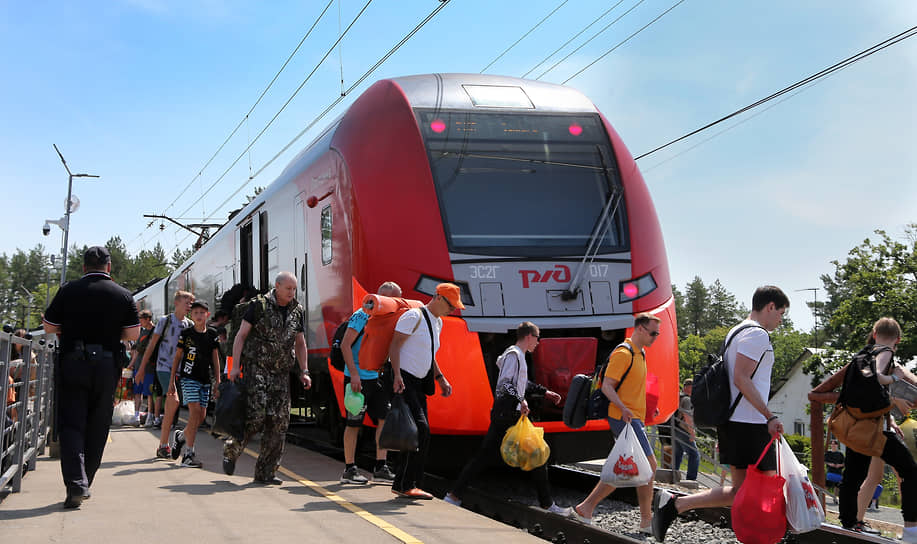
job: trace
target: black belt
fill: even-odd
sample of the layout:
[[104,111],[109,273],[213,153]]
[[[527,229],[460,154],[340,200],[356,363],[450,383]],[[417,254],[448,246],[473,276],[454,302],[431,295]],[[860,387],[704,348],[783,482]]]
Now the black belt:
[[64,355],[75,357],[81,359],[91,359],[114,358],[114,352],[109,350],[104,350],[102,344],[86,344],[80,340],[76,340],[73,344],[73,348]]

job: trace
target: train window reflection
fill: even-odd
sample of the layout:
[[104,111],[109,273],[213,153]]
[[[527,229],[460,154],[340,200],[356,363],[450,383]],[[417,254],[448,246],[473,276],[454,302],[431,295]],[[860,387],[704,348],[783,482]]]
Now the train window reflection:
[[[560,256],[582,253],[594,232],[600,235],[600,254],[627,251],[629,246],[623,202],[612,219],[597,229],[604,205],[621,191],[614,155],[598,115],[547,115],[418,111],[451,251],[470,254],[520,256]],[[445,123],[446,130],[438,132],[428,129],[434,117]]]
[[331,206],[329,205],[323,208],[321,214],[321,241],[322,261],[323,265],[331,264],[332,258],[332,221]]

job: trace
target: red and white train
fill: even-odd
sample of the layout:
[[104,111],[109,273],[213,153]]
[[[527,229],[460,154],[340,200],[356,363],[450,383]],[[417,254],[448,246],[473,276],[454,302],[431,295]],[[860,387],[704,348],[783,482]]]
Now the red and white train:
[[[216,307],[221,294],[240,281],[266,291],[279,271],[292,270],[299,280],[298,296],[308,315],[307,342],[315,384],[309,401],[318,420],[336,432],[342,407],[342,375],[326,363],[334,328],[385,280],[398,282],[406,298],[427,300],[441,280],[459,284],[466,309],[446,317],[437,360],[455,388],[451,398],[431,397],[429,404],[434,453],[449,451],[459,460],[488,427],[497,355],[514,340],[512,330],[525,319],[541,327],[542,342],[532,358],[530,376],[562,394],[575,373],[589,373],[631,330],[635,313],[649,311],[662,318],[661,335],[648,351],[648,424],[663,421],[678,407],[678,357],[675,313],[665,249],[656,211],[636,163],[614,129],[588,98],[570,87],[490,75],[434,74],[378,80],[288,165],[284,172],[167,279],[136,294],[140,305],[167,312],[175,289],[190,290]],[[536,424],[544,428],[555,462],[567,462],[607,455],[610,434],[605,421],[592,421],[575,432],[561,423],[561,409],[543,405]]]

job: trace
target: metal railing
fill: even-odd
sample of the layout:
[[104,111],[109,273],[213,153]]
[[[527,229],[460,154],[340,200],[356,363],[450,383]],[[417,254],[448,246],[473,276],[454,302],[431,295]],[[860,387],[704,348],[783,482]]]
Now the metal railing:
[[0,334],[0,399],[4,404],[4,409],[0,411],[0,492],[10,490],[15,493],[20,491],[24,472],[35,470],[37,457],[43,454],[48,440],[54,405],[54,370],[55,348],[43,339],[36,340],[14,336],[10,327],[5,326]]
[[[653,448],[658,454],[658,469],[671,470],[673,475],[673,483],[677,483],[680,479],[680,467],[674,467],[674,446],[677,442],[686,450],[689,444],[680,438],[681,433],[677,432],[673,416],[668,422],[646,428],[647,434]],[[695,428],[696,439],[695,444],[699,453],[700,466],[697,478],[697,483],[708,488],[713,488],[721,485],[721,473],[723,469],[717,460],[718,456],[715,450],[716,444],[716,437],[715,432],[705,428]],[[727,470],[724,481],[726,485],[731,485],[731,475]],[[703,471],[705,465],[714,467],[714,474]],[[669,454],[663,450],[666,445],[673,446]]]

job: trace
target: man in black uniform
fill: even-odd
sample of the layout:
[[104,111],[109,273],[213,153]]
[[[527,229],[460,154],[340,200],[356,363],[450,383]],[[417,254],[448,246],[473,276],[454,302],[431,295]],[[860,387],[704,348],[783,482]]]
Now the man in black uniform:
[[122,340],[135,341],[139,333],[139,318],[135,303],[128,291],[110,279],[111,259],[107,248],[94,245],[84,253],[84,276],[61,287],[43,316],[44,332],[60,334],[60,357],[57,378],[59,430],[62,474],[66,490],[65,508],[77,508],[89,495],[89,489],[100,464],[112,417],[114,389],[122,366],[116,359]]

